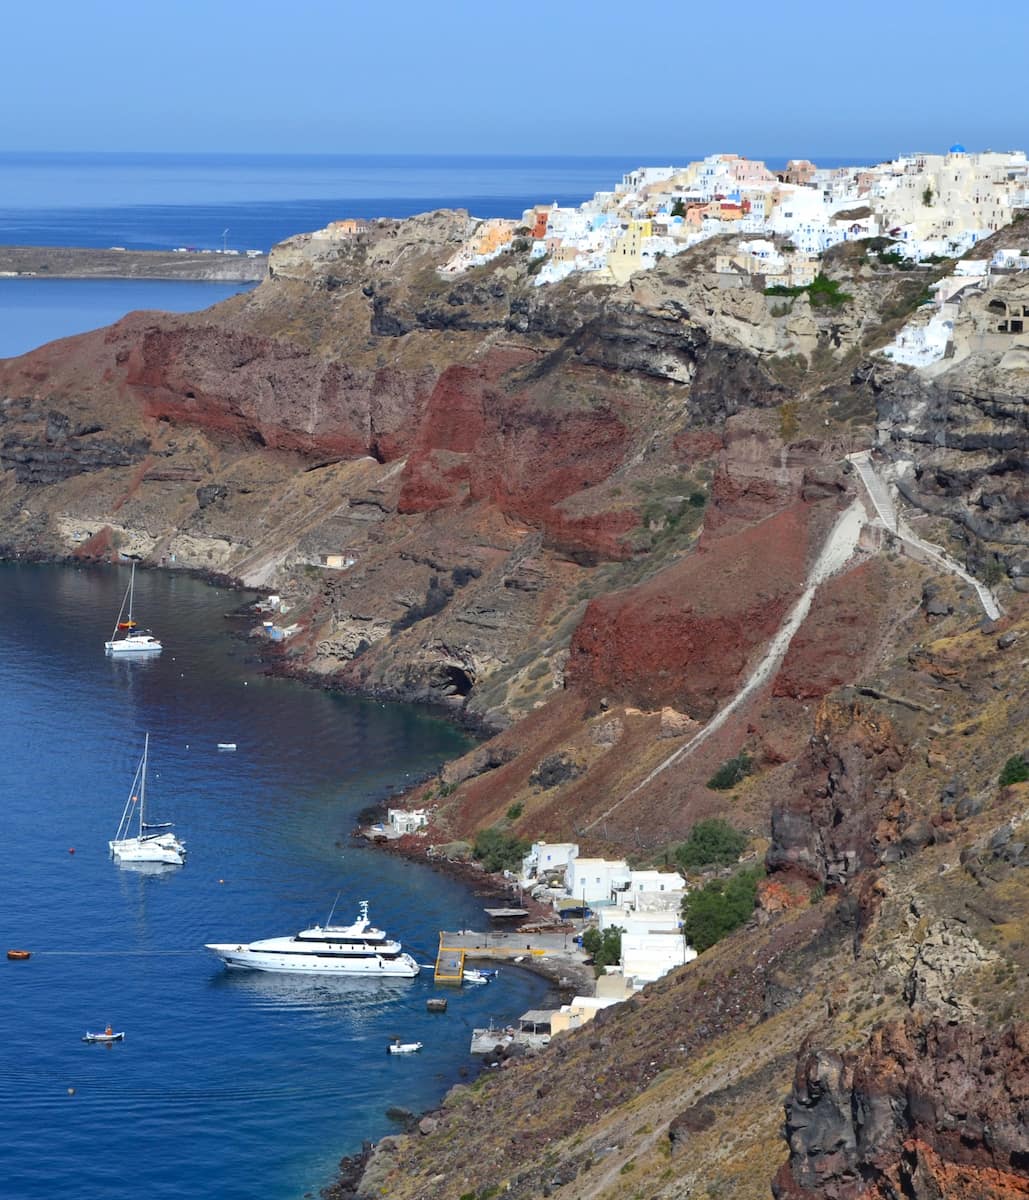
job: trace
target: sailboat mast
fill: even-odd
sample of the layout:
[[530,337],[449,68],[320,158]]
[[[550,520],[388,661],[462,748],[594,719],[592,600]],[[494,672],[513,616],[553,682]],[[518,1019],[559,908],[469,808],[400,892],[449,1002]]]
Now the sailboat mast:
[[149,737],[148,731],[145,735],[144,753],[142,761],[141,770],[139,801],[139,838],[143,837],[145,829],[144,810]]
[[130,573],[130,580],[128,596],[128,611],[127,618],[130,628],[132,627],[133,618],[132,613],[134,590],[134,582],[135,560],[132,561]]

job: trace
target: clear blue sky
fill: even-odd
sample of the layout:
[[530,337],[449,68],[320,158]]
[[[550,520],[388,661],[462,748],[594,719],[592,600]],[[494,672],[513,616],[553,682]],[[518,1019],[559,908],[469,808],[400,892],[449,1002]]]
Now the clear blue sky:
[[663,0],[659,3],[505,0],[378,0],[165,0],[32,0],[4,5],[0,106],[0,150],[210,151],[214,152],[631,154],[643,159],[724,149],[752,155],[884,155],[963,142],[969,149],[1017,147],[1026,142],[1024,67],[1028,27],[1017,5],[959,5],[953,0],[719,1]]

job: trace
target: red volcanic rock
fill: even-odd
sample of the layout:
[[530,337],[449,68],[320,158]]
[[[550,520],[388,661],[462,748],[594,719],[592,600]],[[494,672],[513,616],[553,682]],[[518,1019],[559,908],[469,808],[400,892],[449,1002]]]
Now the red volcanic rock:
[[546,400],[524,390],[509,390],[503,383],[504,374],[529,359],[514,352],[492,352],[476,367],[452,366],[442,373],[433,391],[407,463],[398,508],[403,513],[430,511],[466,501],[487,501],[509,517],[543,528],[550,542],[622,558],[626,552],[617,537],[638,523],[633,512],[610,512],[580,516],[559,506],[568,498],[607,479],[621,464],[632,439],[629,429],[612,407],[601,402],[577,408],[548,408]]
[[881,613],[889,608],[887,581],[880,561],[872,560],[827,581],[816,594],[810,613],[794,637],[773,685],[773,696],[800,700],[819,699],[837,687],[859,678],[862,660],[875,649],[877,624]]
[[[125,365],[128,387],[141,398],[146,416],[252,440],[272,448],[324,455],[373,455],[383,460],[405,453],[436,374],[429,368],[419,376],[383,370],[352,369],[344,363],[324,358],[297,343],[244,333],[220,325],[183,322],[172,325],[167,317],[162,325],[141,328],[131,344]],[[121,335],[134,331],[130,323],[141,324],[138,315],[115,327]]]
[[566,672],[567,685],[593,694],[651,709],[669,705],[706,718],[737,689],[742,675],[757,650],[771,639],[800,590],[809,550],[808,507],[798,504],[742,531],[715,539],[702,539],[695,553],[638,587],[592,601],[574,636]]
[[714,457],[723,449],[724,439],[722,432],[708,431],[686,431],[676,436],[673,444],[677,453],[682,455],[687,465],[708,460]]
[[772,1192],[778,1200],[1012,1200],[1029,1197],[1029,1027],[1021,1023],[999,1033],[971,1026],[909,1021],[880,1027],[863,1050],[842,1055],[828,1050],[804,1050],[799,1058],[792,1092],[786,1103],[786,1133],[791,1155],[775,1176]]

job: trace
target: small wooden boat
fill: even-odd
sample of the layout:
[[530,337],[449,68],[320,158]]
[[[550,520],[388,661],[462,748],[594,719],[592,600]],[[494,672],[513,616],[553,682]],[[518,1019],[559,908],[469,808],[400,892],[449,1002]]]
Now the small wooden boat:
[[446,1012],[447,1008],[447,999],[444,997],[433,997],[426,1000],[426,1007],[429,1012]]
[[109,1043],[124,1040],[125,1036],[125,1031],[111,1033],[103,1032],[98,1033],[92,1032],[87,1032],[83,1037],[81,1041],[89,1043]]
[[419,1041],[415,1042],[404,1043],[397,1039],[389,1043],[387,1047],[388,1053],[395,1054],[402,1054],[413,1053],[419,1051],[423,1048],[423,1043]]
[[7,952],[7,959],[14,961],[19,961],[28,960],[31,956],[31,952],[26,950],[18,949],[9,949]]

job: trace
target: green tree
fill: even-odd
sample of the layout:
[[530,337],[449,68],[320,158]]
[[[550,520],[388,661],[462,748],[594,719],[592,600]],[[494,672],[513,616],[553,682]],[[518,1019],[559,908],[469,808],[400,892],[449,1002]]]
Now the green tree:
[[1021,754],[1017,754],[1010,757],[1006,762],[999,776],[999,786],[1005,786],[1029,780],[1029,765]]
[[710,866],[726,866],[735,863],[747,843],[747,837],[721,818],[712,818],[695,823],[685,841],[677,847],[674,854],[677,863],[687,871]]
[[922,202],[924,206],[928,207],[933,204],[934,195],[931,186],[926,186],[922,194]]
[[583,948],[593,959],[597,975],[601,974],[605,966],[617,964],[621,959],[621,946],[622,928],[616,926],[602,932],[594,927],[587,929],[583,935]]
[[681,198],[677,198],[673,203],[670,212],[670,216],[684,218],[686,215],[686,208],[685,204]]
[[474,857],[481,862],[487,871],[494,872],[505,870],[519,870],[525,855],[530,848],[530,843],[494,827],[481,830],[476,834],[473,850]]
[[753,912],[757,894],[757,885],[762,873],[761,868],[752,868],[738,872],[727,880],[712,880],[701,889],[688,893],[682,904],[683,932],[686,939],[699,953],[709,948],[747,921]]

